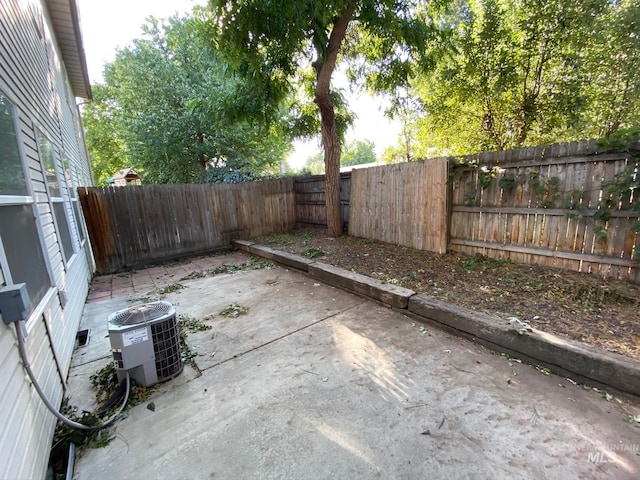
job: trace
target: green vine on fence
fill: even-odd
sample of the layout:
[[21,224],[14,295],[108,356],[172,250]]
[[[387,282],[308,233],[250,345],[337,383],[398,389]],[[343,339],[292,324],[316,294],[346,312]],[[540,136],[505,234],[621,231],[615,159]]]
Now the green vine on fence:
[[[610,137],[599,140],[597,153],[618,152],[627,153],[627,165],[623,171],[616,174],[612,180],[602,183],[603,194],[598,204],[597,211],[592,215],[597,227],[593,231],[604,243],[608,239],[608,223],[613,213],[621,207],[640,214],[640,126],[614,133]],[[636,219],[631,228],[637,235],[634,259],[640,261],[640,220]]]
[[572,220],[579,221],[583,219],[588,210],[588,206],[583,201],[584,190],[578,189],[573,189],[566,192],[563,202],[563,207],[566,211],[566,216]]
[[[485,166],[480,166],[477,161],[470,160],[458,157],[452,157],[449,166],[449,175],[448,184],[452,185],[461,179],[465,170],[471,169],[477,173],[477,182],[479,183],[481,190],[485,190],[490,186],[492,182],[497,176],[499,168],[495,167],[489,169]],[[468,204],[475,202],[478,193],[475,179],[471,180],[466,183],[466,191],[464,197],[465,203]]]
[[[498,185],[504,192],[510,192],[520,185],[527,184],[534,190],[540,208],[563,208],[568,218],[578,221],[584,219],[588,212],[588,205],[583,202],[584,191],[579,189],[570,190],[562,194],[560,185],[561,181],[558,177],[550,177],[543,182],[539,171],[531,170],[524,174],[515,175],[511,174],[499,175],[499,167],[480,166],[478,161],[453,156],[450,163],[449,180],[450,185],[462,179],[465,171],[472,170],[477,173],[477,180],[467,181],[464,197],[465,205],[475,203],[478,192],[478,186],[483,190],[488,188],[494,179],[498,178]],[[608,241],[608,224],[615,211],[621,208],[640,214],[640,126],[629,129],[622,130],[598,141],[598,148],[595,153],[625,153],[627,157],[627,166],[612,179],[602,184],[603,194],[592,217],[595,223],[594,234],[600,243],[606,245]],[[631,225],[631,230],[637,234],[635,249],[634,260],[640,260],[640,218]]]

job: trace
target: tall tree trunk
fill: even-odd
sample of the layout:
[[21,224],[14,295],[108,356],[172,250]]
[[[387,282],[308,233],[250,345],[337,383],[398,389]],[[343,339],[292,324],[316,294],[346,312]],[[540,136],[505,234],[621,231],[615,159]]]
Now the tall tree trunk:
[[325,172],[325,197],[327,212],[328,236],[333,237],[342,236],[343,228],[340,205],[340,166],[341,146],[335,116],[335,111],[330,92],[330,84],[332,75],[335,68],[338,52],[345,37],[347,28],[354,14],[357,1],[352,0],[343,15],[335,19],[324,58],[319,58],[315,65],[317,77],[315,92],[315,101],[319,108],[321,120],[321,133],[324,152]]
[[327,215],[328,237],[334,237],[342,236],[343,231],[343,225],[340,204],[340,169],[341,147],[340,141],[335,120],[334,106],[330,100],[327,104],[318,102],[321,118],[321,134],[324,152],[325,172],[325,196]]

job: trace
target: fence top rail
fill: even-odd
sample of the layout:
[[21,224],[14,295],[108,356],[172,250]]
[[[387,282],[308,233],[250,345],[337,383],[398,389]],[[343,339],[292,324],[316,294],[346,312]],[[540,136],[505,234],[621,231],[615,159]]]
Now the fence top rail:
[[77,190],[83,194],[91,190],[98,191],[105,194],[147,190],[165,190],[169,191],[182,190],[224,189],[243,189],[252,188],[257,185],[264,186],[280,186],[291,189],[289,185],[294,181],[294,177],[282,177],[284,178],[266,179],[257,180],[249,182],[229,183],[194,183],[172,184],[155,184],[127,185],[126,187],[114,186],[99,186],[79,187]]
[[[295,179],[295,183],[300,183],[315,182],[324,181],[325,177],[324,173],[319,175],[312,175],[298,176],[292,177]],[[349,179],[353,172],[340,172],[340,179]]]
[[449,159],[462,159],[468,162],[473,162],[485,166],[518,166],[522,167],[569,163],[584,163],[622,159],[630,155],[625,152],[605,152],[599,153],[596,140],[554,144],[500,151],[485,152],[460,156],[454,156]]
[[[478,166],[508,168],[532,168],[553,165],[565,165],[603,162],[624,160],[629,155],[623,152],[618,152],[614,153],[607,153],[568,157],[550,157],[539,159],[532,158],[520,160],[507,160],[501,161],[496,158],[478,161]],[[471,170],[473,168],[465,164],[461,164],[457,165],[454,163],[455,168],[467,169]]]
[[481,163],[486,162],[514,162],[537,159],[542,160],[542,159],[578,156],[585,156],[594,154],[597,150],[597,140],[585,140],[575,142],[541,145],[533,147],[526,147],[508,150],[499,151],[485,152],[465,156],[465,158],[474,159]]

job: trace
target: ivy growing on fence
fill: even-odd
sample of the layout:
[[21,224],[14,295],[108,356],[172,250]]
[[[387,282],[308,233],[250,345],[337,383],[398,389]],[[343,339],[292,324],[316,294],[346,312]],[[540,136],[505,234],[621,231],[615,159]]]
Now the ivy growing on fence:
[[[597,225],[595,233],[606,241],[608,223],[614,211],[620,208],[627,209],[640,214],[640,127],[633,128],[617,132],[609,137],[599,141],[597,153],[620,152],[627,154],[627,165],[623,171],[615,175],[613,180],[603,183],[603,194],[598,204],[598,208],[593,217]],[[634,251],[634,260],[640,260],[640,220],[636,219],[630,228],[638,235]]]
[[[589,207],[584,201],[585,191],[578,189],[561,192],[561,180],[557,177],[550,177],[543,180],[539,170],[533,169],[520,175],[508,174],[500,175],[500,168],[480,165],[478,161],[463,157],[453,157],[450,161],[449,185],[453,185],[464,177],[464,172],[475,171],[477,178],[469,180],[466,184],[464,199],[466,205],[476,203],[479,188],[485,191],[496,178],[499,186],[504,192],[511,192],[520,185],[527,184],[534,194],[539,208],[561,208],[565,210],[567,217],[580,222],[588,215]],[[625,153],[627,164],[624,170],[615,175],[613,179],[602,183],[602,193],[592,217],[595,223],[594,233],[600,243],[607,244],[609,223],[615,211],[622,210],[637,212],[640,216],[640,126],[614,133],[609,137],[598,141],[596,153]],[[630,227],[637,235],[637,241],[633,250],[634,260],[640,260],[640,219],[636,219]]]

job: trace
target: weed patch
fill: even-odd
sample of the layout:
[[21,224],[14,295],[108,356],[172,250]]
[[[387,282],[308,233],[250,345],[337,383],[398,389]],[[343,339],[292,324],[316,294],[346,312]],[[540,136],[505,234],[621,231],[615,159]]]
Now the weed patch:
[[249,311],[248,307],[243,306],[235,303],[229,305],[224,309],[220,313],[220,315],[225,316],[236,318],[240,315],[248,312]]
[[311,248],[302,252],[302,256],[311,259],[319,257],[326,255],[326,252],[319,248]]
[[163,295],[176,292],[185,288],[187,288],[185,286],[179,283],[175,283],[159,289],[158,290],[158,294]]

